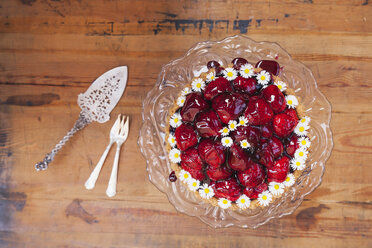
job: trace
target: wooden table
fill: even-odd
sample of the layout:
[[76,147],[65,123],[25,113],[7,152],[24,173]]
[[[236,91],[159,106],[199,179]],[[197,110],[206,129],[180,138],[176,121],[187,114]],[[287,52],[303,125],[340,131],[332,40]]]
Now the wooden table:
[[[254,247],[372,247],[372,241],[372,8],[369,0],[347,0],[225,1],[159,1],[82,0],[76,1],[42,0],[19,0],[14,1],[0,1],[0,218],[0,247]],[[153,86],[162,65],[180,56],[195,43],[206,40],[218,40],[234,34],[244,34],[254,39],[279,42],[295,59],[304,63],[312,70],[321,90],[332,104],[332,128],[335,145],[320,187],[313,192],[292,215],[272,221],[256,230],[232,228],[214,230],[195,218],[178,213],[163,195],[149,182],[145,162],[137,145],[138,132],[141,124],[141,104],[147,93]],[[76,103],[77,95],[85,90],[97,76],[109,69],[121,65],[129,65],[129,80],[124,96],[112,114],[125,113],[131,116],[131,132],[122,152],[117,197],[110,199],[104,195],[110,172],[110,166],[104,167],[95,189],[87,192],[83,185],[105,148],[113,120],[102,125],[95,123],[80,132],[63,148],[47,171],[36,173],[34,166],[72,126],[80,110]],[[106,163],[112,164],[114,154],[111,150]]]

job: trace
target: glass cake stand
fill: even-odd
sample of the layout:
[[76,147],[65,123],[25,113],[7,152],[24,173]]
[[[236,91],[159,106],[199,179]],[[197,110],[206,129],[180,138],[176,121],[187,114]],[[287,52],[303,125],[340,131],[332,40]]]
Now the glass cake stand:
[[[166,194],[171,204],[180,212],[197,217],[207,224],[215,228],[234,226],[245,228],[255,228],[266,223],[271,219],[291,214],[302,202],[305,196],[312,192],[321,182],[325,167],[325,162],[329,158],[333,146],[332,135],[330,127],[331,111],[331,105],[319,90],[311,71],[301,63],[293,60],[289,54],[276,43],[266,42],[256,42],[249,38],[237,35],[216,42],[212,41],[207,41],[196,44],[182,57],[163,66],[153,89],[149,91],[146,98],[143,102],[143,110],[142,114],[143,124],[140,130],[138,142],[141,151],[147,162],[147,169],[150,181],[161,191]],[[222,65],[228,65],[234,57],[243,57],[253,64],[262,59],[275,60],[283,67],[279,76],[288,86],[296,91],[296,96],[300,97],[302,104],[305,108],[305,115],[311,117],[309,135],[312,140],[311,152],[307,162],[307,167],[291,188],[267,207],[236,211],[215,207],[199,199],[178,180],[174,183],[169,181],[169,175],[172,171],[166,149],[165,135],[169,113],[180,92],[194,77],[206,70],[207,61],[216,60]]]

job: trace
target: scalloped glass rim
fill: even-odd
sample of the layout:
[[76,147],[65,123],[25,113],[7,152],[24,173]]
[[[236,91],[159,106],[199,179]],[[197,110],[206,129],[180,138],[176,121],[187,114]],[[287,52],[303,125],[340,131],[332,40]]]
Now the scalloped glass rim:
[[[193,47],[182,57],[163,66],[153,89],[149,91],[146,98],[143,102],[143,110],[142,114],[143,124],[140,130],[138,142],[141,151],[146,160],[149,179],[158,189],[166,194],[171,204],[180,212],[197,217],[207,224],[215,228],[220,227],[238,226],[244,228],[255,228],[264,224],[271,219],[291,214],[301,203],[306,195],[312,192],[320,184],[325,167],[325,163],[329,157],[333,146],[332,135],[330,127],[331,111],[331,106],[325,97],[318,89],[317,84],[310,70],[300,62],[294,61],[288,53],[276,43],[268,42],[257,42],[245,36],[236,35],[216,42],[208,41],[198,43]],[[187,190],[179,180],[172,184],[168,179],[171,170],[170,163],[165,147],[166,121],[168,120],[169,110],[173,105],[179,93],[191,80],[196,75],[205,70],[207,62],[211,60],[216,60],[225,65],[229,63],[234,57],[243,57],[253,64],[262,59],[276,59],[283,69],[280,76],[290,87],[295,90],[305,108],[306,115],[311,117],[311,128],[309,133],[312,141],[311,153],[307,162],[308,166],[297,180],[295,184],[278,199],[265,208],[261,209],[239,211],[225,210],[213,206],[198,199],[195,194]]]

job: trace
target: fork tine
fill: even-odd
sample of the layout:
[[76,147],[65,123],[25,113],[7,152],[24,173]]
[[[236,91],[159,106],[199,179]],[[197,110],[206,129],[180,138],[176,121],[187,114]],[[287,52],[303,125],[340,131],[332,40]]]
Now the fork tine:
[[113,133],[117,133],[119,129],[120,124],[121,114],[119,114],[113,126],[112,127],[110,132]]
[[123,133],[123,137],[124,135],[125,139],[127,138],[129,131],[129,115],[128,117],[127,115],[126,120],[124,124]]

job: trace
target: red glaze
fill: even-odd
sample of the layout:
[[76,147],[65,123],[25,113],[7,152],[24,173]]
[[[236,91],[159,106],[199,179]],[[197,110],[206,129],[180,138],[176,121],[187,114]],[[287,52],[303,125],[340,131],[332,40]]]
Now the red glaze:
[[197,180],[200,180],[201,181],[205,179],[205,176],[202,170],[197,170],[190,167],[184,164],[183,160],[181,163],[181,165],[182,169],[190,173],[193,178]]
[[258,145],[260,133],[259,129],[255,127],[249,126],[238,126],[235,131],[232,132],[232,136],[235,141],[238,142],[243,141],[241,140],[247,139],[251,146],[255,147]]
[[281,156],[284,150],[283,144],[282,143],[278,138],[274,137],[273,137],[269,140],[268,144],[271,149],[272,153],[274,158],[277,158]]
[[204,95],[207,100],[211,100],[216,96],[224,92],[230,92],[232,91],[232,87],[230,82],[226,79],[222,77],[219,77],[212,81],[208,84],[204,91]]
[[237,181],[234,177],[230,179],[225,181],[216,182],[212,184],[212,187],[217,198],[225,198],[231,201],[235,201],[240,197],[241,193],[242,190]]
[[263,167],[256,163],[252,163],[250,167],[247,169],[241,172],[238,172],[237,176],[241,184],[246,187],[250,187],[253,188],[260,184],[264,181],[266,175],[264,170]]
[[272,120],[273,116],[273,112],[269,104],[263,100],[261,99],[251,99],[248,103],[247,109],[246,110],[244,114],[247,119],[248,119],[248,123],[254,125],[262,125],[268,123]]
[[272,137],[273,132],[273,128],[271,124],[272,123],[268,123],[264,125],[262,125],[260,130],[261,132],[261,136],[265,138],[269,138]]
[[291,116],[281,113],[283,114],[279,114],[274,117],[273,122],[274,131],[279,137],[283,138],[287,136],[293,131],[297,124],[297,120],[295,119]]
[[280,71],[280,66],[276,61],[268,60],[261,60],[260,62],[259,60],[255,66],[257,68],[261,68],[266,71],[271,73],[272,74],[276,76],[278,76]]
[[207,68],[209,69],[213,68],[217,68],[221,66],[220,65],[217,61],[211,60],[213,61],[209,61],[207,64]]
[[262,92],[262,99],[264,99],[269,104],[272,109],[274,113],[279,113],[285,110],[286,106],[286,102],[285,98],[283,94],[276,85],[269,85],[269,86],[265,88]]
[[213,110],[209,110],[202,112],[196,116],[195,121],[195,125],[199,132],[201,137],[209,137],[218,136],[219,132],[222,128],[222,124],[217,115]]
[[219,116],[222,122],[226,124],[231,120],[234,120],[238,118],[244,110],[246,106],[245,100],[241,95],[233,93],[224,93],[215,97],[212,102],[212,107],[216,112]]
[[263,183],[254,188],[248,187],[246,187],[243,191],[243,193],[249,197],[250,199],[254,199],[258,198],[258,195],[268,189],[268,185],[264,182]]
[[243,58],[237,57],[238,58],[234,58],[232,61],[233,67],[235,70],[240,70],[240,67],[243,65],[248,63],[248,61],[247,60]]
[[228,160],[228,164],[230,168],[236,171],[243,171],[253,164],[252,160],[251,159],[248,155],[238,144],[235,143],[230,147],[230,151]]
[[221,143],[220,141],[215,141],[208,139],[204,139],[199,143],[198,150],[199,154],[203,161],[204,161],[213,168],[217,168],[225,162],[226,157],[225,148]]
[[215,67],[215,72],[217,76],[220,75],[222,75],[222,71],[223,72],[225,68],[223,67],[217,67],[216,69]]
[[252,95],[256,93],[256,88],[257,84],[256,79],[252,78],[244,78],[240,76],[239,76],[233,81],[233,85],[235,89],[241,92],[247,93],[248,95]]
[[286,150],[287,154],[293,157],[295,152],[299,147],[298,141],[298,137],[297,135],[293,135],[286,144]]
[[266,143],[261,144],[261,147],[257,152],[260,158],[259,162],[262,164],[267,168],[271,168],[274,164],[275,161],[272,153],[271,148],[269,145],[268,141],[264,142]]
[[192,147],[188,149],[181,153],[181,161],[187,166],[197,170],[201,170],[203,166],[203,162],[199,155],[198,151],[196,148]]
[[192,126],[188,124],[184,123],[182,125],[175,129],[175,136],[178,148],[182,151],[183,151],[197,144],[197,134]]
[[225,180],[229,178],[230,178],[233,173],[233,170],[224,165],[221,166],[217,168],[209,167],[206,172],[209,178],[214,181]]
[[296,121],[296,126],[298,123],[299,117],[298,119],[297,113],[295,109],[289,109],[287,108],[283,113],[293,117]]
[[273,181],[281,183],[282,182],[286,179],[289,169],[289,164],[290,160],[288,157],[284,156],[283,157],[276,161],[273,167],[268,170],[267,173],[268,181],[271,182]]
[[182,118],[182,121],[189,122],[193,122],[196,115],[208,107],[208,105],[204,98],[202,97],[201,93],[191,93],[186,96],[186,99],[183,107],[182,108],[180,113]]

